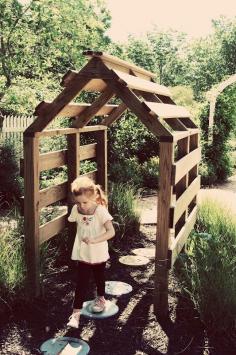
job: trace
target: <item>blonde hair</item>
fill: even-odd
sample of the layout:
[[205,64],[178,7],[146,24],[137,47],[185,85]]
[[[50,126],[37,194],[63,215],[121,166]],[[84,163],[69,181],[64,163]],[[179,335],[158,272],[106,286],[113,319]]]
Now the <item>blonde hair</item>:
[[74,196],[78,196],[83,195],[83,194],[88,195],[93,199],[94,199],[97,204],[99,204],[107,206],[107,198],[100,185],[94,183],[91,178],[85,177],[78,177],[72,182],[71,186],[71,190]]

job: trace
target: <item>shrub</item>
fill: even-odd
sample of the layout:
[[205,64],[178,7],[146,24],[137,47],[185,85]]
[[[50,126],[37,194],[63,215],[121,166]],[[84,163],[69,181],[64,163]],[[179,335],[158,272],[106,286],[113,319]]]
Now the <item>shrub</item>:
[[131,158],[120,160],[110,164],[109,167],[109,178],[112,182],[121,183],[126,183],[128,180],[133,186],[137,187],[141,187],[143,184],[143,179],[142,175],[141,166],[138,162],[137,158],[135,157],[131,157]]
[[140,225],[139,215],[136,208],[136,202],[137,198],[135,190],[130,184],[115,184],[113,183],[109,190],[109,211],[114,219],[114,223],[116,231],[115,244],[119,243],[124,237],[129,238],[138,233]]
[[196,230],[191,236],[187,245],[187,254],[181,257],[182,262],[181,277],[183,287],[196,306],[202,320],[205,324],[209,331],[221,334],[225,333],[232,334],[235,326],[236,308],[236,281],[235,277],[236,255],[236,221],[235,217],[221,207],[214,201],[206,200],[201,206],[196,226]]
[[13,203],[17,198],[18,200],[21,195],[22,188],[21,183],[19,176],[19,168],[17,163],[16,154],[14,147],[10,141],[6,141],[1,143],[0,148],[0,208],[7,207]]
[[159,174],[159,157],[151,157],[151,158],[142,164],[142,168],[141,168],[143,180],[143,186],[146,187],[156,189],[158,188]]

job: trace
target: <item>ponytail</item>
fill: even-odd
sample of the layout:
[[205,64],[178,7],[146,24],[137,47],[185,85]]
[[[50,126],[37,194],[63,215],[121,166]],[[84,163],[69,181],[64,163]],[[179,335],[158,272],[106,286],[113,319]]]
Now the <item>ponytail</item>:
[[107,199],[107,198],[100,185],[95,185],[97,194],[96,202],[99,204],[103,205],[107,207],[108,204]]

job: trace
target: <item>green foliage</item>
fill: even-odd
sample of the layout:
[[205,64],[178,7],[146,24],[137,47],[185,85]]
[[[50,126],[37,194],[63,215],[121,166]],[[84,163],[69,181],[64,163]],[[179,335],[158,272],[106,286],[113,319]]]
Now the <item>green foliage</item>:
[[159,158],[157,157],[151,157],[151,158],[143,163],[141,168],[143,180],[143,187],[153,188],[154,189],[158,189],[159,177]]
[[0,297],[7,296],[13,296],[17,294],[24,286],[25,274],[26,269],[25,268],[24,241],[24,238],[22,234],[23,227],[22,226],[22,219],[15,220],[16,227],[8,224],[13,222],[13,220],[1,218],[1,225],[5,222],[7,227],[1,226],[0,231],[0,293]]
[[136,157],[132,157],[122,160],[116,161],[113,163],[109,164],[109,178],[112,182],[121,183],[125,183],[129,180],[134,186],[139,187],[143,185],[143,181],[141,167],[139,163],[138,162]]
[[140,224],[139,217],[136,206],[136,200],[137,198],[135,190],[131,184],[124,184],[120,183],[118,184],[112,184],[109,189],[109,211],[114,219],[114,224],[116,232],[116,236],[113,241],[114,245],[119,246],[122,239],[125,238],[125,243],[131,238],[135,236],[139,233],[139,228]]
[[207,107],[203,107],[201,118],[202,140],[202,144],[203,162],[200,168],[200,171],[203,175],[203,182],[210,184],[220,181],[224,181],[232,174],[233,168],[233,161],[230,152],[230,139],[233,133],[236,129],[236,108],[234,104],[236,97],[236,85],[226,88],[224,92],[218,96],[214,121],[212,141],[208,141],[208,120],[206,119],[209,115]]
[[0,207],[2,208],[7,207],[17,200],[21,195],[22,189],[21,182],[19,176],[19,169],[16,158],[16,153],[14,147],[10,141],[4,141],[6,142],[1,142],[0,147]]
[[200,209],[196,227],[196,232],[192,234],[187,245],[187,254],[182,256],[182,261],[181,278],[184,290],[190,297],[199,313],[202,320],[210,331],[214,333],[233,335],[235,325],[236,309],[236,281],[235,276],[236,254],[236,222],[235,218],[229,211],[225,210],[214,200],[209,200],[204,202]]

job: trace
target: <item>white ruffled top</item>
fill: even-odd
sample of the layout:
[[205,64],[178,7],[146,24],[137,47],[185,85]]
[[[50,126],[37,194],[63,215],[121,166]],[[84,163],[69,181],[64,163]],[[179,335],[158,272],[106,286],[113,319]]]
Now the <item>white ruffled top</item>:
[[71,260],[78,260],[86,263],[95,264],[101,263],[106,261],[109,259],[108,246],[108,242],[106,241],[94,244],[87,244],[81,240],[86,237],[93,239],[99,236],[106,232],[104,225],[107,221],[113,219],[108,211],[105,206],[99,205],[95,208],[94,214],[90,215],[85,215],[78,212],[77,205],[74,205],[68,218],[69,222],[77,222],[77,230],[75,239],[72,251]]

